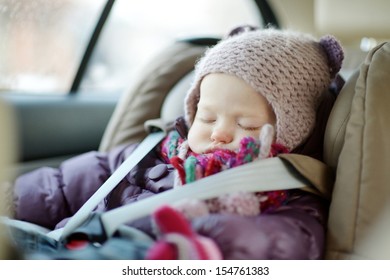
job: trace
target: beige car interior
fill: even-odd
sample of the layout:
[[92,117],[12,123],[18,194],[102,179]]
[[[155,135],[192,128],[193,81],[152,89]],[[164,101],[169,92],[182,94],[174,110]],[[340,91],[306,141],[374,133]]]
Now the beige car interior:
[[[388,221],[390,193],[390,174],[387,170],[390,165],[390,149],[388,148],[390,115],[388,108],[390,103],[389,89],[390,85],[390,43],[384,43],[390,36],[390,17],[386,14],[389,5],[387,0],[366,1],[362,0],[299,0],[293,1],[271,0],[270,4],[274,7],[283,27],[298,29],[318,35],[330,33],[338,37],[345,48],[346,57],[342,73],[347,82],[338,97],[329,118],[325,136],[324,149],[325,162],[334,170],[335,179],[330,207],[327,253],[326,259],[390,259],[390,248],[382,247],[383,242],[389,244],[387,236],[390,232],[390,225]],[[207,47],[180,41],[160,53],[142,74],[130,90],[124,93],[113,114],[101,142],[100,151],[107,151],[118,145],[141,141],[148,133],[144,126],[158,125],[158,121],[169,122],[182,115],[183,99],[191,82],[193,66]],[[12,140],[5,143],[0,142],[0,153],[12,151]],[[8,158],[0,157],[2,167],[12,160],[12,152]],[[5,243],[0,241],[0,259],[5,257],[6,252],[2,247]],[[6,118],[1,117],[0,121],[5,122]]]

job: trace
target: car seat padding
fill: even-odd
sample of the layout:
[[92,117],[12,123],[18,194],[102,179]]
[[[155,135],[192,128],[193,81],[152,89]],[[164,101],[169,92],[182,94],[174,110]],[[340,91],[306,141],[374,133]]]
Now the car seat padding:
[[[345,125],[345,134],[339,156],[333,155],[335,161],[337,157],[336,179],[331,200],[328,224],[327,259],[376,259],[379,255],[383,257],[380,244],[372,236],[373,230],[377,227],[381,228],[382,223],[380,219],[390,203],[390,190],[389,186],[390,176],[389,168],[390,164],[390,151],[389,147],[390,133],[389,125],[390,121],[390,96],[389,92],[390,80],[390,43],[384,43],[371,50],[361,67],[356,80],[352,77],[351,84],[343,89],[339,97],[352,97],[351,101],[336,103],[333,112],[344,110],[345,116],[349,115],[345,122],[332,123],[333,115],[330,119],[329,126],[338,125],[341,131]],[[376,246],[379,250],[375,252],[367,250],[367,240],[373,240],[372,246]],[[388,230],[382,233],[388,237]],[[337,126],[331,129],[337,132]],[[390,253],[387,251],[387,258],[390,258]]]
[[204,53],[206,46],[194,45],[184,41],[178,41],[171,46],[165,49],[152,60],[145,70],[140,72],[139,79],[133,85],[130,90],[124,93],[117,106],[110,120],[101,142],[99,149],[101,151],[107,151],[116,146],[127,143],[139,142],[146,136],[147,132],[144,128],[144,124],[147,120],[160,118],[161,108],[166,96],[177,83],[188,73],[192,70],[197,59]]

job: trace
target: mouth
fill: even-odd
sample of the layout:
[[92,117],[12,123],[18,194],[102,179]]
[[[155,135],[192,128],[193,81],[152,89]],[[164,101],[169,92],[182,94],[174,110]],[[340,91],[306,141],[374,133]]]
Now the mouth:
[[204,153],[212,153],[218,150],[222,150],[226,149],[221,145],[218,145],[219,144],[215,145],[210,145],[210,147],[204,151],[206,152]]
[[215,148],[211,148],[204,151],[206,152],[203,153],[208,154],[214,153],[216,150],[220,150]]
[[235,150],[233,149],[231,149],[227,147],[220,145],[219,146],[215,146],[208,149],[203,153],[209,154],[207,153],[215,153],[217,151],[227,151],[231,152]]

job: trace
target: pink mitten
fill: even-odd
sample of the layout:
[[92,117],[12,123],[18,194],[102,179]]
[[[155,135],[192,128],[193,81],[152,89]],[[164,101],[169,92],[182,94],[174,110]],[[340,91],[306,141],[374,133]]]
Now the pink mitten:
[[163,206],[156,210],[152,216],[153,219],[161,235],[158,241],[149,250],[145,259],[155,260],[180,259],[196,259],[200,260],[213,259],[222,259],[222,256],[216,244],[211,239],[201,236],[194,232],[188,222],[181,213],[169,206]]

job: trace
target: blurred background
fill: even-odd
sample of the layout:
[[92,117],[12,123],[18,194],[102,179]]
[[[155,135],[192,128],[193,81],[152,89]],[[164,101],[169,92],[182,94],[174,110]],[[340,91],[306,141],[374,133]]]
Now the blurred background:
[[[42,94],[50,92],[66,93],[69,89],[92,32],[103,8],[107,1],[103,0],[0,0],[0,88],[4,91],[12,90]],[[90,64],[87,74],[82,83],[81,90],[94,89],[111,93],[113,89],[122,90],[129,85],[128,77],[135,73],[138,67],[145,63],[160,49],[174,40],[182,37],[203,36],[221,36],[230,28],[243,22],[259,25],[260,17],[250,0],[201,0],[193,1],[171,0],[162,1],[150,0],[137,1],[117,0],[112,10]]]
[[[181,0],[146,0],[140,1],[116,0],[92,57],[86,74],[79,89],[89,93],[91,89],[112,94],[113,88],[119,91],[128,87],[130,77],[163,47],[178,38],[202,36],[222,37],[230,28],[244,23],[260,25],[262,16],[252,0],[199,0],[195,1]],[[103,0],[0,0],[0,90],[5,91],[19,91],[42,94],[52,93],[64,94],[68,92],[93,30],[107,1]],[[276,15],[281,27],[297,29],[319,35],[331,33],[339,37],[349,50],[345,68],[355,68],[366,51],[388,36],[387,14],[389,10],[389,2],[385,0],[368,1],[364,0],[345,0],[341,1],[329,0],[270,0],[268,2]]]
[[[98,149],[103,134],[115,108],[123,93],[133,86],[157,54],[175,41],[191,38],[222,38],[230,29],[243,24],[250,24],[262,27],[269,25],[311,33],[318,37],[327,34],[332,34],[339,38],[345,50],[345,61],[341,72],[345,80],[358,69],[368,51],[390,37],[390,1],[384,0],[196,0],[0,0],[0,187],[0,214],[7,215],[9,210],[6,204],[8,183],[16,176],[42,166],[56,166],[65,159],[84,152]],[[0,260],[5,256],[4,245],[0,228]]]

